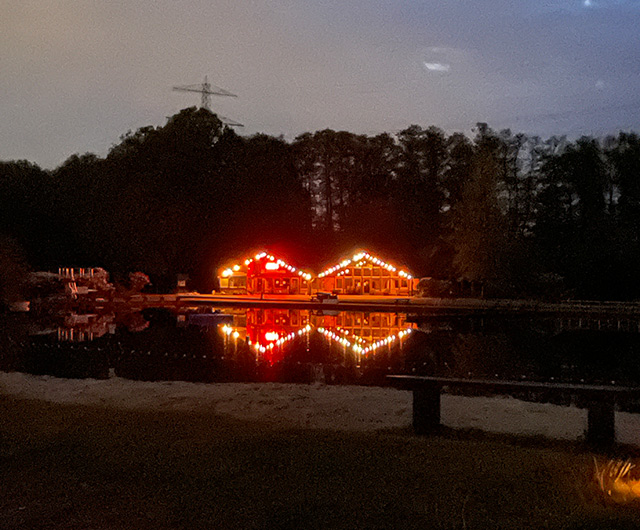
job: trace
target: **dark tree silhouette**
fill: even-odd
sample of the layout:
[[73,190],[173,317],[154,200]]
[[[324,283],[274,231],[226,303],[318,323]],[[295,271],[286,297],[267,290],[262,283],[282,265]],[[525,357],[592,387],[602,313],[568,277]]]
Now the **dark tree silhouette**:
[[218,267],[229,258],[264,247],[285,254],[298,264],[317,269],[335,257],[363,246],[411,266],[415,273],[444,280],[466,279],[485,284],[487,294],[506,296],[568,296],[627,299],[640,298],[640,141],[636,133],[623,133],[602,141],[587,136],[574,142],[555,137],[545,140],[505,130],[498,132],[481,123],[473,140],[458,132],[448,136],[438,128],[413,125],[395,135],[367,136],[329,129],[300,135],[292,142],[262,134],[242,138],[206,109],[186,108],[170,118],[163,127],[142,127],[123,136],[104,159],[92,154],[74,155],[51,172],[25,161],[0,162],[0,231],[21,247],[31,268],[55,270],[60,266],[95,266],[107,269],[115,280],[125,284],[129,273],[137,270],[149,275],[155,290],[173,290],[177,273],[188,274],[198,290],[212,289]]

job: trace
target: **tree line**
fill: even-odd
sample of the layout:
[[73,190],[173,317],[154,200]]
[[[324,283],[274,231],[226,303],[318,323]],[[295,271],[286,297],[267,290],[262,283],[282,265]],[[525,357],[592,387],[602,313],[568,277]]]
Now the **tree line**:
[[199,290],[214,288],[217,268],[229,258],[241,257],[254,248],[268,248],[302,264],[320,269],[329,260],[362,247],[409,266],[417,276],[481,284],[487,296],[635,299],[640,297],[640,136],[624,132],[602,139],[584,137],[572,142],[563,137],[541,138],[477,124],[474,138],[458,133],[448,135],[438,128],[413,125],[396,134],[362,135],[329,129],[300,135],[293,142],[264,134],[242,138],[206,109],[186,108],[159,127],[144,127],[124,135],[103,159],[93,154],[73,155],[56,169],[46,171],[27,161],[0,162],[0,238],[5,272],[27,265],[36,270],[56,270],[60,266],[100,266],[111,272],[116,280],[138,270],[149,274],[157,290],[173,290],[177,273],[189,274]]

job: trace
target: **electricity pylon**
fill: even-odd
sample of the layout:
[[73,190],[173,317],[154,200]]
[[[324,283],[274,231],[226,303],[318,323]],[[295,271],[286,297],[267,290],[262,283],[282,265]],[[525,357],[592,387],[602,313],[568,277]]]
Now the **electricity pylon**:
[[[211,86],[209,82],[206,75],[203,84],[198,84],[179,86],[174,86],[173,91],[192,92],[201,93],[201,108],[211,111],[210,105],[211,95],[234,97],[238,96],[212,84]],[[239,123],[222,116],[218,117],[227,125],[232,126],[243,127],[243,125]]]

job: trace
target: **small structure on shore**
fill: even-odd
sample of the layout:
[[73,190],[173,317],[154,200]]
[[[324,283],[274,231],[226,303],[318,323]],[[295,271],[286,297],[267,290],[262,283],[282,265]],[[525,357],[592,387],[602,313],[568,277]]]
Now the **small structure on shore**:
[[114,287],[109,281],[109,275],[103,268],[74,268],[62,267],[58,269],[58,277],[64,284],[64,290],[66,295],[72,299],[76,299],[80,296],[102,294],[113,291]]

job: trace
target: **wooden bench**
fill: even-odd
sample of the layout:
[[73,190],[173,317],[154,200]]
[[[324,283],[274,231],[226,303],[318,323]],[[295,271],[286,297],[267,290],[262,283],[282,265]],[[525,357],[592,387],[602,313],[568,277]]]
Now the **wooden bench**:
[[599,385],[569,384],[495,380],[467,379],[402,375],[390,375],[386,377],[392,385],[398,388],[413,391],[413,427],[416,434],[425,434],[436,431],[440,425],[440,398],[443,388],[481,391],[493,394],[508,394],[534,392],[556,395],[562,394],[580,396],[584,401],[588,410],[588,423],[586,437],[588,443],[598,447],[609,447],[615,443],[615,404],[621,400],[640,396],[640,387],[623,387]]

